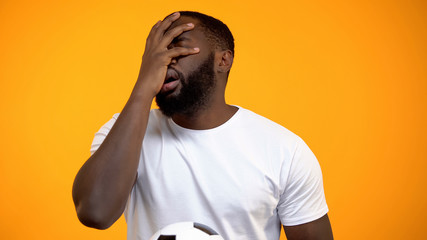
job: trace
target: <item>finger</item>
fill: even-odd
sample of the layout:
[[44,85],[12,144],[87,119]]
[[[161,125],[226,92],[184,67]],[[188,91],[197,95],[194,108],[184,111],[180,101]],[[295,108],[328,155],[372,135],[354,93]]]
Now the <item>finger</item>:
[[153,37],[154,33],[160,24],[161,22],[161,20],[160,20],[154,25],[153,26],[149,33],[147,37],[147,40],[151,38],[152,35]]
[[160,45],[161,46],[167,47],[173,40],[173,39],[177,37],[181,34],[186,31],[188,31],[194,28],[194,24],[192,23],[187,23],[174,27],[174,28],[167,31],[161,40]]
[[156,39],[160,39],[168,28],[170,27],[172,23],[180,17],[180,13],[178,12],[176,12],[166,17],[159,25],[156,29],[155,34]]
[[167,56],[170,58],[176,58],[176,57],[189,55],[196,54],[200,52],[200,49],[196,47],[197,48],[191,48],[179,47],[175,47],[167,51]]
[[152,31],[158,28],[158,27],[161,23],[163,21],[160,20],[157,22],[156,23],[152,28]]

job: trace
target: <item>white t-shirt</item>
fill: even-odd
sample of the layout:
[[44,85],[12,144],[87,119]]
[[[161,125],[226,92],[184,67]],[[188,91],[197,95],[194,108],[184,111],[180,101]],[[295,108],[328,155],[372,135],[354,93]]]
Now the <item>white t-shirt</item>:
[[[147,240],[159,229],[169,224],[184,221],[192,221],[202,223],[214,229],[226,240],[279,240],[281,224],[288,226],[302,224],[318,219],[328,212],[323,189],[322,173],[317,159],[302,139],[285,128],[240,106],[235,115],[222,125],[209,130],[192,130],[181,127],[165,116],[158,110],[151,110],[145,137],[143,143],[138,170],[138,179],[131,193],[124,214],[128,224],[128,240]],[[90,152],[94,153],[105,138],[118,116],[117,114],[96,133]]]

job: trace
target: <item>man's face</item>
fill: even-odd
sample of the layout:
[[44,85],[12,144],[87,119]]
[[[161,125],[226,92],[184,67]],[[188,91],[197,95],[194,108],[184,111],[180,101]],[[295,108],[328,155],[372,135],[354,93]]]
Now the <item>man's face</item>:
[[156,97],[156,102],[163,114],[171,118],[175,114],[182,114],[191,116],[192,115],[207,105],[216,83],[213,67],[214,61],[214,54],[212,53],[201,65],[186,77],[181,72],[177,71],[180,81],[181,86],[179,90],[175,90],[175,92],[165,92],[167,93],[160,92]]
[[199,47],[200,51],[198,54],[178,57],[172,61],[168,68],[165,81],[166,83],[171,81],[171,85],[176,86],[167,91],[161,90],[156,97],[156,102],[163,114],[170,117],[176,114],[192,115],[207,105],[214,90],[216,81],[214,67],[214,53],[203,32],[198,25],[196,21],[188,17],[182,17],[174,22],[171,28],[180,24],[192,22],[196,25],[195,29],[185,32],[173,40],[169,47]]

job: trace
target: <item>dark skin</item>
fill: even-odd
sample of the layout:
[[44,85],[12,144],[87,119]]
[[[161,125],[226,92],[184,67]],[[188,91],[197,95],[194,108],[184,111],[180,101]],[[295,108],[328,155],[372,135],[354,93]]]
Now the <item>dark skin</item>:
[[332,230],[330,222],[327,214],[322,217],[314,221],[307,223],[299,225],[293,226],[284,226],[285,233],[288,240],[332,240],[333,238]]
[[[128,197],[137,177],[137,172],[142,144],[147,125],[151,102],[159,92],[167,90],[168,94],[178,94],[181,87],[180,83],[170,89],[164,88],[164,84],[168,65],[187,76],[214,51],[214,70],[217,83],[210,99],[205,107],[190,115],[176,114],[171,117],[180,126],[191,129],[207,129],[216,127],[224,123],[233,116],[238,108],[226,104],[224,95],[229,71],[233,61],[232,51],[215,49],[212,44],[208,42],[197,20],[187,17],[180,17],[178,12],[169,16],[155,24],[147,38],[145,50],[138,78],[130,97],[107,137],[99,148],[85,163],[76,176],[73,187],[73,198],[79,219],[84,225],[99,229],[105,229],[111,226],[121,215],[125,208]],[[304,239],[308,240],[333,239],[328,216],[323,217],[310,223],[289,227],[284,227],[288,240]]]
[[[207,129],[216,127],[226,122],[237,111],[236,107],[226,104],[225,97],[225,90],[227,79],[227,74],[231,67],[233,59],[232,52],[229,50],[220,51],[215,49],[210,42],[207,41],[204,32],[198,24],[198,21],[189,17],[183,16],[171,24],[171,29],[182,24],[191,23],[195,23],[195,29],[182,33],[174,42],[169,45],[169,48],[177,47],[186,47],[191,48],[196,47],[200,48],[200,52],[197,54],[172,59],[170,66],[186,75],[191,72],[203,61],[208,57],[212,50],[215,51],[214,68],[215,76],[217,80],[216,86],[210,100],[204,108],[191,115],[184,115],[176,114],[171,117],[175,122],[183,127],[191,129]],[[179,85],[171,94],[177,94],[180,89]]]

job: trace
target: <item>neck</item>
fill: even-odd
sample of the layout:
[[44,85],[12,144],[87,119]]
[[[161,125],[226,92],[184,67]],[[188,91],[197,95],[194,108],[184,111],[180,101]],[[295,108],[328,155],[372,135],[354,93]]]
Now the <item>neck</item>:
[[224,98],[219,101],[214,101],[209,105],[190,115],[178,114],[173,115],[172,118],[174,122],[182,127],[190,129],[199,130],[209,129],[217,127],[228,121],[237,111],[238,109],[237,107],[226,104]]

